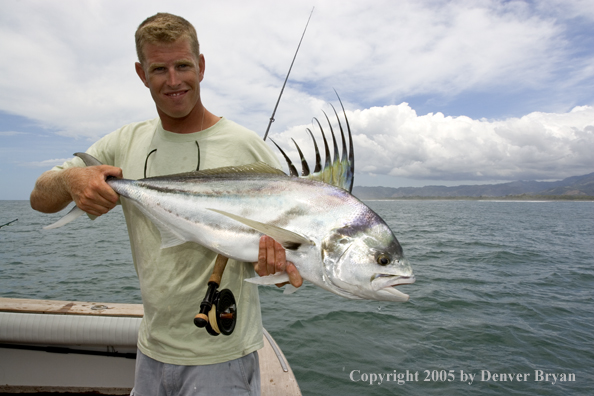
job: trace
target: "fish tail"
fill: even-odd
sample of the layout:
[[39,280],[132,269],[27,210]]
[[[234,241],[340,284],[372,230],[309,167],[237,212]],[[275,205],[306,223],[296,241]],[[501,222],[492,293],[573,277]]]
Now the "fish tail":
[[[42,228],[45,230],[53,229],[61,227],[73,221],[86,212],[76,206],[74,206],[67,214],[54,223]],[[87,153],[78,152],[74,154],[74,155],[82,159],[86,166],[92,166],[103,165],[99,160]]]
[[71,222],[85,213],[85,212],[76,206],[74,206],[67,214],[56,222],[50,225],[43,227],[44,230],[47,230],[61,227],[62,226]]

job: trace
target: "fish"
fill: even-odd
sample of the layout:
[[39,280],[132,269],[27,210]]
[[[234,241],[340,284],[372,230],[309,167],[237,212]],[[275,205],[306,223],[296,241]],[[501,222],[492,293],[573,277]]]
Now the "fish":
[[[347,155],[330,157],[328,145],[324,136],[326,160],[323,167],[318,159],[313,173],[308,171],[307,161],[300,155],[304,168],[301,176],[296,175],[296,169],[289,175],[262,162],[247,165],[218,168],[136,180],[109,178],[106,182],[124,199],[130,200],[160,231],[162,249],[188,242],[194,242],[226,257],[243,262],[258,262],[259,241],[262,235],[268,235],[283,245],[286,251],[286,258],[296,266],[303,279],[321,288],[346,298],[401,302],[410,298],[394,287],[414,283],[415,277],[409,262],[404,256],[402,247],[385,221],[369,207],[350,193],[354,171],[353,156]],[[245,280],[262,286],[287,282],[289,278],[285,271],[268,276],[251,278]],[[88,166],[99,165],[99,161],[85,153],[76,153]],[[50,227],[63,225],[78,215],[72,212]],[[352,140],[349,127],[349,145],[352,149]],[[342,133],[343,149],[347,146]],[[337,144],[332,131],[335,149]],[[320,157],[316,146],[316,157]]]

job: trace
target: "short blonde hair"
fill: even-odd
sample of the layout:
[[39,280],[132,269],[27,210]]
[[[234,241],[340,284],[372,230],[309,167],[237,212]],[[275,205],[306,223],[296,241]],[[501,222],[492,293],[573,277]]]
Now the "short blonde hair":
[[196,31],[192,24],[182,17],[167,13],[158,13],[143,21],[139,26],[135,34],[136,49],[139,62],[143,65],[146,60],[143,52],[143,48],[146,43],[172,43],[176,41],[180,38],[188,38],[192,50],[197,59],[200,53],[199,48],[199,44]]

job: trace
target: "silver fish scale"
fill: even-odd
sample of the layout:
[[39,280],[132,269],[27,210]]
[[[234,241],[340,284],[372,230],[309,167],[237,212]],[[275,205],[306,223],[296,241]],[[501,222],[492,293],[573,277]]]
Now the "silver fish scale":
[[[247,246],[253,243],[257,248],[257,240],[260,235],[254,229],[209,209],[220,210],[263,223],[285,228],[306,236],[313,241],[319,241],[325,237],[324,233],[336,228],[342,227],[347,223],[355,225],[364,223],[364,219],[369,217],[368,208],[351,195],[340,189],[321,182],[283,176],[250,177],[238,176],[220,179],[214,178],[197,178],[190,183],[186,180],[156,180],[146,179],[138,181],[122,180],[110,180],[109,184],[121,195],[134,201],[141,210],[150,217],[168,225],[182,235],[185,240],[196,242],[208,247],[221,245],[219,238],[222,231],[231,229],[235,240],[232,244]],[[233,254],[232,258],[248,261],[257,261],[257,255],[251,248],[250,258],[230,247],[225,249],[225,254]]]

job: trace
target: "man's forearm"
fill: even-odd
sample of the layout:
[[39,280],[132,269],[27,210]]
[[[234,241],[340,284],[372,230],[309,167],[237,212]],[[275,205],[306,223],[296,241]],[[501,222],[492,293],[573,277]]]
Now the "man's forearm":
[[118,200],[118,194],[107,184],[106,179],[111,176],[118,178],[122,178],[122,170],[116,167],[104,165],[84,167],[73,167],[58,171],[47,171],[37,181],[31,196],[31,205],[33,209],[46,213],[53,213],[62,209],[72,201],[82,210],[92,215],[99,216],[106,213],[114,207]]
[[30,204],[33,209],[45,213],[54,213],[60,211],[69,204],[72,200],[71,196],[67,190],[63,181],[64,171],[49,170],[42,174],[37,180],[30,197]]

